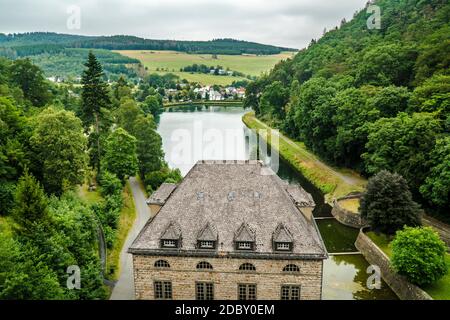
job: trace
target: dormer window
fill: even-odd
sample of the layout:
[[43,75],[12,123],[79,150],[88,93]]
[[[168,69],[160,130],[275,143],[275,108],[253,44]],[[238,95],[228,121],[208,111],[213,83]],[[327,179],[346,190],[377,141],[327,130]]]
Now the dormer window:
[[205,249],[214,249],[215,247],[215,241],[200,241],[200,248]]
[[163,240],[162,242],[162,246],[168,248],[176,248],[177,246],[177,240]]
[[181,246],[181,231],[177,224],[171,223],[169,223],[169,224],[164,231],[161,236],[160,239],[161,248],[173,249],[178,248]]
[[252,242],[237,242],[237,249],[242,250],[252,250],[253,244],[252,246]]
[[283,242],[278,242],[280,243],[276,243],[276,250],[281,251],[291,251],[291,243]]
[[285,252],[289,251],[288,252],[293,250],[293,238],[291,234],[287,228],[282,224],[280,222],[276,228],[274,232],[272,237],[273,245],[273,250],[276,251]]
[[235,249],[238,250],[245,250],[250,251],[255,250],[255,237],[254,233],[250,227],[245,223],[243,223],[236,232],[234,240],[235,244]]
[[217,241],[218,238],[217,233],[214,227],[208,223],[199,231],[199,232],[197,236],[197,248],[200,249],[212,250],[216,249],[216,245]]

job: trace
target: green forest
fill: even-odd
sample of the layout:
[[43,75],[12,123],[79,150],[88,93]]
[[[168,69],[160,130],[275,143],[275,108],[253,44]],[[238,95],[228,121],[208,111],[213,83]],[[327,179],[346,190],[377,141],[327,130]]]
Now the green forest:
[[54,47],[79,48],[118,50],[170,50],[190,53],[207,54],[224,54],[229,55],[252,54],[267,55],[280,53],[282,51],[296,51],[296,49],[268,45],[232,39],[216,39],[208,41],[192,41],[160,40],[146,39],[133,36],[120,35],[110,36],[86,36],[39,32],[30,32],[32,33],[12,34],[0,34],[0,46],[6,47],[20,50],[21,46],[38,45],[46,45]]
[[313,39],[308,47],[301,51],[293,58],[279,63],[269,74],[248,85],[245,105],[254,108],[257,117],[296,140],[303,141],[308,148],[332,165],[353,168],[368,178],[384,169],[398,173],[406,179],[417,201],[421,203],[428,213],[450,220],[450,78],[449,70],[450,34],[450,6],[446,0],[402,0],[396,1],[380,0],[371,2],[381,8],[381,29],[368,29],[367,24],[370,14],[364,9],[356,13],[351,21],[342,20],[341,25],[327,32],[319,39]]
[[[146,88],[145,96],[139,91],[140,102],[136,100],[127,81],[122,76],[112,86],[105,82],[102,65],[91,51],[82,66],[81,86],[74,87],[54,84],[46,80],[41,69],[27,59],[10,60],[0,57],[0,299],[103,299],[108,297],[109,289],[103,282],[114,275],[116,266],[111,263],[107,269],[98,252],[103,249],[102,237],[108,252],[119,246],[117,233],[121,211],[124,205],[123,191],[129,176],[139,176],[149,191],[158,187],[164,181],[178,182],[181,178],[179,170],[170,170],[164,160],[161,137],[157,134],[155,119],[162,110],[162,98],[155,90]],[[76,265],[80,268],[83,284],[80,290],[70,290],[66,283],[68,279],[67,267]],[[89,201],[81,191],[80,185],[89,189],[90,196],[96,196],[99,201]]]

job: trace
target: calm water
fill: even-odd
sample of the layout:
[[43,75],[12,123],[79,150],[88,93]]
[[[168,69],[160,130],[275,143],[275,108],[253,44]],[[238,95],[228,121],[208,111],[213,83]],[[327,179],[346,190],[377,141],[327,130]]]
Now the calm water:
[[[179,168],[184,176],[198,160],[206,159],[211,160],[232,159],[243,160],[248,159],[250,153],[245,135],[247,129],[241,118],[247,111],[240,107],[213,107],[192,106],[186,107],[171,108],[162,114],[159,121],[158,131],[161,135],[165,154],[165,158],[171,167]],[[331,215],[331,207],[325,203],[322,194],[300,174],[281,158],[277,174],[284,180],[302,185],[304,189],[311,193],[316,203],[314,214],[317,218],[316,222],[328,251],[332,255],[324,262],[323,299],[397,299],[395,295],[383,281],[380,290],[367,290],[366,282],[369,275],[366,272],[368,265],[367,261],[359,254],[345,255],[333,255],[333,253],[356,252],[354,245],[358,230],[341,225]],[[265,158],[270,160],[270,155]],[[272,157],[277,155],[272,153]]]

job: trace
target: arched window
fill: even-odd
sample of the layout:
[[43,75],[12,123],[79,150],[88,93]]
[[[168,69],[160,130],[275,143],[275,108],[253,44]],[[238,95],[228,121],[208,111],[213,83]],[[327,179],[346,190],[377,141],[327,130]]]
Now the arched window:
[[165,260],[157,260],[154,265],[155,268],[170,268],[170,264]]
[[294,264],[290,264],[286,265],[283,269],[283,272],[300,272],[300,270],[298,266]]
[[242,271],[256,271],[256,269],[254,265],[250,263],[244,263],[240,265],[239,270]]
[[210,263],[205,261],[202,261],[197,264],[196,268],[200,270],[212,270],[213,268],[211,264]]

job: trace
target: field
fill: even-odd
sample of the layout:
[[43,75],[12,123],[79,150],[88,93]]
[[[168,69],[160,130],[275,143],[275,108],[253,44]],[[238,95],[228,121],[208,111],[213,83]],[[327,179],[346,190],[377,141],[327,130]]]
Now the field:
[[[116,52],[128,57],[140,60],[145,67],[147,67],[149,73],[158,73],[162,74],[170,72],[190,81],[195,82],[199,82],[205,85],[213,84],[226,85],[243,78],[239,77],[225,76],[218,76],[206,74],[193,74],[186,72],[180,72],[180,68],[194,64],[203,64],[209,66],[215,66],[219,65],[226,69],[227,68],[233,71],[241,72],[246,75],[258,76],[263,72],[267,72],[278,62],[292,56],[294,52],[285,52],[275,55],[258,56],[254,55],[217,55],[217,60],[210,54],[191,54],[173,51],[130,50],[121,50]],[[156,71],[158,69],[165,71]]]

